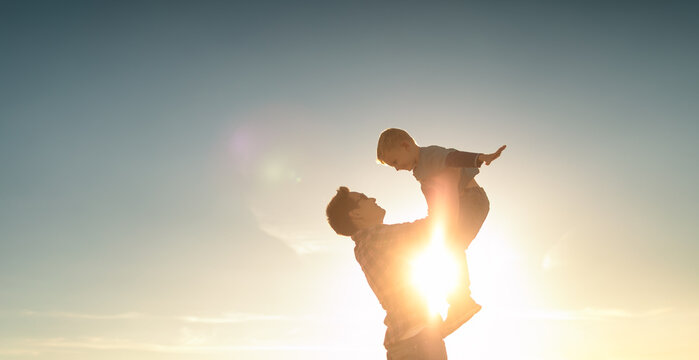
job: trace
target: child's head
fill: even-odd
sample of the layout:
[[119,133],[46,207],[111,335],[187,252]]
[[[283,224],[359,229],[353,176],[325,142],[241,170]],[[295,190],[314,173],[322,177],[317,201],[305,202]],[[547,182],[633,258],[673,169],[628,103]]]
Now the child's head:
[[383,131],[380,136],[377,147],[377,159],[380,163],[388,165],[398,170],[413,170],[419,158],[419,149],[413,138],[405,130],[394,128],[390,128]]

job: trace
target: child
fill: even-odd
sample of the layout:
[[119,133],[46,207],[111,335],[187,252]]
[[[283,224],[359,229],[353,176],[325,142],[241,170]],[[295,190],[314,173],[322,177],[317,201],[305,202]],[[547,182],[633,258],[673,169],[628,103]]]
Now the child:
[[449,306],[448,315],[443,324],[442,335],[447,336],[471,318],[481,307],[471,298],[470,293],[465,251],[479,231],[489,211],[489,201],[485,192],[475,181],[474,176],[479,173],[479,167],[484,163],[488,165],[499,156],[506,146],[501,146],[496,152],[491,154],[469,153],[437,146],[419,147],[408,133],[401,129],[391,128],[384,131],[380,136],[377,148],[377,160],[396,169],[412,171],[414,176],[421,184],[421,189],[426,199],[429,213],[434,211],[439,204],[435,204],[436,192],[441,191],[434,183],[435,176],[450,168],[460,168],[460,178],[458,186],[459,194],[458,238],[449,240],[447,244],[453,251],[459,263],[461,280],[458,287],[448,299]]

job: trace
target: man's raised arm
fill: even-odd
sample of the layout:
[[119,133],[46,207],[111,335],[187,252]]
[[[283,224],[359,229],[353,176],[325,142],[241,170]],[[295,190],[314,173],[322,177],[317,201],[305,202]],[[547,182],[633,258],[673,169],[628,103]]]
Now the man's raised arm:
[[450,233],[455,224],[459,214],[459,204],[458,183],[460,179],[460,173],[458,168],[449,168],[437,175],[431,180],[429,185],[423,185],[423,193],[425,194],[428,207],[428,218],[431,222],[443,224],[445,233]]

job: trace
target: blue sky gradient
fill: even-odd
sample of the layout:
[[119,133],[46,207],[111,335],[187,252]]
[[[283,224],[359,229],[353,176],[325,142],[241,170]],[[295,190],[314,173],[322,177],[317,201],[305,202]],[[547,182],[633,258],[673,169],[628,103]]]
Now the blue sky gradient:
[[[0,1],[0,289],[0,357],[10,359],[176,359],[381,358],[382,312],[353,257],[351,241],[334,234],[324,221],[324,207],[340,184],[376,197],[391,222],[409,221],[425,215],[424,201],[412,176],[375,164],[375,148],[379,133],[390,126],[407,129],[421,145],[437,144],[477,152],[490,152],[507,143],[506,153],[476,178],[488,190],[492,211],[470,253],[474,296],[484,305],[483,314],[447,340],[451,357],[505,358],[508,348],[524,359],[683,359],[698,354],[699,230],[695,209],[699,201],[699,85],[698,6],[691,2],[564,3],[560,2],[381,2],[69,1]],[[486,348],[496,337],[511,345],[495,352]],[[585,352],[576,342],[583,333],[587,340]]]

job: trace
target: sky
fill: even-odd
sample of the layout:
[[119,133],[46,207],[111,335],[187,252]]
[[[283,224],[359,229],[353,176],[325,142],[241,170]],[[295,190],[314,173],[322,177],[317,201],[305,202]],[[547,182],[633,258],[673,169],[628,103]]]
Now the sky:
[[384,359],[382,311],[354,258],[352,241],[335,234],[326,223],[324,208],[340,185],[372,196],[387,211],[386,223],[411,221],[426,216],[425,203],[413,175],[376,164],[376,142],[381,131],[392,126],[408,130],[420,145],[440,145],[473,152],[490,152],[507,143],[504,154],[475,178],[487,190],[492,210],[468,253],[473,295],[484,309],[445,341],[450,358],[572,360],[677,360],[699,358],[699,224],[695,215],[699,197],[699,59],[697,5],[689,2],[438,2],[34,1],[0,1],[0,290],[0,358],[4,360],[157,359]]

